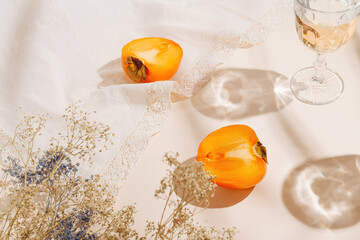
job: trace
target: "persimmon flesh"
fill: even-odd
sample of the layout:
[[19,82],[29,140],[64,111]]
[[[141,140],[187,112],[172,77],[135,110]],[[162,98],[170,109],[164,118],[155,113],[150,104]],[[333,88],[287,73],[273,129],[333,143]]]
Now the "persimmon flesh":
[[254,130],[245,125],[231,125],[219,129],[209,134],[201,143],[198,149],[197,160],[204,163],[204,170],[209,172],[210,175],[216,175],[216,180],[215,181],[218,186],[234,189],[243,189],[251,187],[260,182],[265,176],[267,168],[266,148],[261,144]]
[[148,37],[146,38],[136,39],[126,44],[122,49],[122,66],[127,75],[136,82],[149,82],[169,80],[178,70],[182,58],[183,52],[179,44],[171,40],[163,38],[153,37]]

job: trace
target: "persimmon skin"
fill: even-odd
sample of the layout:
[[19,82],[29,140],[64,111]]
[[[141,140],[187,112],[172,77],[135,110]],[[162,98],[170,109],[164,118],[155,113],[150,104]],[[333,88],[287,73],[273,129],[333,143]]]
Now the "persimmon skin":
[[[165,81],[170,79],[177,71],[180,65],[183,54],[183,51],[179,44],[171,40],[163,38],[153,37],[136,39],[126,44],[122,49],[122,66],[128,77],[137,82],[146,82]],[[138,62],[132,66],[133,68],[129,70],[131,62],[128,57],[138,60]],[[139,69],[139,72],[136,72],[134,77],[134,68]],[[139,68],[141,64],[146,68],[141,70]]]
[[254,130],[245,125],[231,125],[219,129],[209,134],[201,143],[198,149],[197,160],[204,163],[204,170],[209,172],[210,175],[216,175],[216,184],[221,187],[233,189],[243,189],[252,187],[261,181],[265,176],[267,169],[266,149],[260,142]]

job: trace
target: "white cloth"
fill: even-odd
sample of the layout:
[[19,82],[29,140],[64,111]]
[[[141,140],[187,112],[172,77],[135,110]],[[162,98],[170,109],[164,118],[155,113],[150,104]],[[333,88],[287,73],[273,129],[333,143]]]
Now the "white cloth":
[[[0,128],[4,134],[11,134],[22,116],[15,111],[20,106],[28,113],[32,114],[48,112],[54,117],[52,121],[60,121],[57,116],[62,115],[65,107],[75,100],[82,99],[85,108],[98,110],[97,118],[110,126],[115,135],[115,145],[106,153],[98,155],[91,173],[100,173],[117,188],[124,184],[128,175],[139,157],[144,151],[151,136],[160,131],[170,111],[171,91],[189,98],[208,80],[208,75],[223,58],[230,55],[236,47],[249,47],[263,41],[286,17],[290,10],[290,0],[220,0],[140,0],[126,1],[106,0],[102,1],[90,0],[75,1],[71,0],[14,0],[0,2],[0,11],[3,21],[0,32]],[[157,36],[171,39],[180,44],[184,52],[183,60],[178,71],[171,81],[146,84],[135,84],[126,77],[122,69],[120,59],[122,46],[131,40],[149,36]],[[58,129],[51,128],[45,135],[53,135]]]

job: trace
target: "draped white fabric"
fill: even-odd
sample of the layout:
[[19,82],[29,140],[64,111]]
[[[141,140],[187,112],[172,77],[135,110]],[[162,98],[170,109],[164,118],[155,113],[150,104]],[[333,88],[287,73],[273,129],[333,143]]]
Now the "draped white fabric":
[[[209,79],[208,75],[223,58],[230,55],[236,47],[249,47],[261,42],[286,18],[286,14],[290,11],[290,0],[219,0],[141,0],[125,1],[105,0],[101,1],[89,0],[76,1],[70,0],[13,0],[0,2],[0,14],[3,20],[0,29],[0,127],[5,134],[11,134],[22,116],[15,111],[20,105],[26,113],[34,114],[48,112],[52,117],[44,136],[51,136],[59,130],[58,126],[65,107],[75,100],[81,99],[85,109],[97,110],[96,118],[109,125],[115,134],[114,145],[108,152],[98,155],[92,168],[84,168],[87,173],[100,173],[117,188],[124,184],[129,173],[146,147],[148,141],[164,124],[170,111],[171,101],[171,91],[189,98]],[[135,84],[124,75],[120,60],[122,46],[133,39],[148,36],[157,36],[171,39],[179,43],[185,52],[179,71],[170,81],[147,84]],[[45,147],[47,139],[43,138],[39,144]]]

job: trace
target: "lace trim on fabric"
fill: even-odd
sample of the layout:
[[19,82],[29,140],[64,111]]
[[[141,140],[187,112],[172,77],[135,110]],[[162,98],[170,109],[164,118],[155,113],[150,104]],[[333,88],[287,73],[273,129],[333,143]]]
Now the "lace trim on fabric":
[[292,4],[292,0],[279,0],[272,9],[260,18],[258,22],[251,27],[244,33],[240,35],[233,32],[223,32],[212,48],[201,59],[201,61],[197,62],[183,78],[179,83],[181,89],[180,91],[175,89],[175,93],[190,97],[194,95],[202,86],[210,80],[209,76],[215,68],[215,66],[228,57],[238,48],[248,48],[261,43],[285,20],[290,18]]
[[120,147],[119,151],[111,161],[102,175],[102,180],[108,184],[116,194],[120,188],[125,185],[130,173],[135,166],[139,158],[144,152],[151,137],[155,134],[159,132],[168,118],[170,113],[170,107],[171,101],[170,97],[173,86],[172,82],[157,82],[149,85],[148,96],[148,105],[147,110],[140,121],[138,123],[135,129],[126,139],[124,144]]
[[136,129],[129,135],[115,158],[111,161],[103,175],[103,179],[112,186],[114,191],[118,192],[119,189],[126,184],[127,179],[130,173],[135,166],[140,156],[145,150],[148,144],[149,139],[156,133],[160,131],[168,117],[170,112],[171,102],[170,96],[172,92],[182,95],[186,97],[190,97],[194,94],[210,79],[208,75],[222,59],[231,55],[236,48],[247,48],[258,44],[264,41],[270,33],[277,29],[282,22],[290,17],[292,1],[288,0],[279,0],[276,5],[245,33],[239,36],[232,33],[224,33],[210,51],[196,64],[191,69],[183,78],[183,80],[174,84],[170,82],[165,87],[164,82],[152,83],[148,93],[149,104],[148,109],[143,117],[139,122]]
[[[148,107],[145,113],[135,129],[126,139],[124,144],[120,146],[114,158],[111,160],[102,176],[102,180],[110,185],[115,194],[125,185],[131,171],[136,165],[138,159],[144,152],[148,144],[150,138],[161,130],[170,113],[171,103],[171,92],[177,93],[186,97],[190,97],[200,89],[210,78],[208,77],[217,64],[225,58],[231,55],[234,49],[251,47],[264,41],[271,32],[272,32],[289,16],[290,8],[292,1],[288,0],[279,0],[275,6],[245,33],[240,36],[230,32],[223,33],[211,50],[206,53],[201,60],[194,65],[178,84],[173,82],[157,82],[149,84],[148,97]],[[9,140],[9,136],[4,132],[0,130],[0,144],[4,144]],[[12,154],[11,152],[2,152],[2,159]]]

